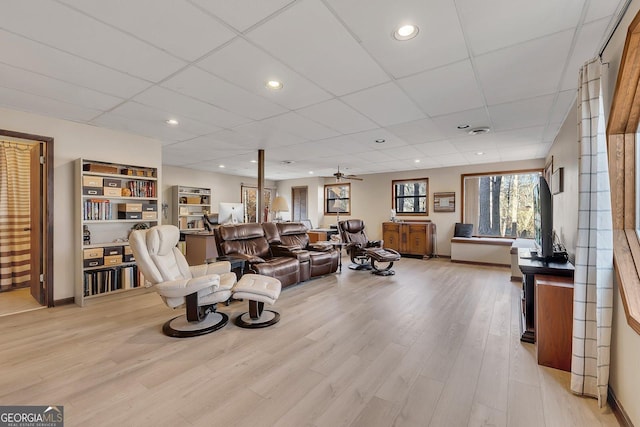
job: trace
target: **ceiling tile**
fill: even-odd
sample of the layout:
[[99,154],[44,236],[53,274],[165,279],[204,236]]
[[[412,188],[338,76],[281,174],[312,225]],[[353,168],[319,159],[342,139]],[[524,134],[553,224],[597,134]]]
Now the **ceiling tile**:
[[516,147],[537,144],[541,144],[545,126],[533,126],[535,127],[523,128],[509,131],[497,132],[491,134],[493,139],[496,143],[499,150]]
[[493,52],[476,58],[476,65],[478,74],[488,105],[492,105],[545,94],[553,93],[557,88],[560,81],[562,69],[558,64],[562,64],[566,62],[574,31],[565,31],[512,47]]
[[235,37],[235,33],[215,19],[204,13],[198,8],[183,0],[112,0],[108,1],[96,0],[59,0],[99,20],[135,36],[184,60],[192,61],[198,58]]
[[[199,67],[208,71],[257,95],[264,96],[273,102],[284,106],[290,109],[296,109],[330,99],[331,95],[277,60],[259,48],[240,38],[237,39],[197,63]],[[271,91],[266,88],[265,83],[270,80],[276,80],[283,83],[283,87],[279,90]]]
[[250,123],[238,126],[232,130],[237,133],[246,137],[252,141],[251,145],[256,148],[267,149],[301,143],[306,141],[304,138],[291,134],[280,129],[271,123],[257,122]]
[[425,155],[431,158],[444,155],[448,155],[458,153],[458,151],[453,144],[449,141],[440,141],[434,142],[412,145],[412,146]]
[[476,0],[458,0],[456,4],[460,14],[460,18],[473,54],[477,55],[572,28],[577,25],[585,0],[539,0],[531,2],[504,0],[486,0],[480,2]]
[[333,94],[339,96],[379,84],[389,80],[388,76],[362,48],[343,26],[319,0],[298,2],[275,17],[248,33],[247,37],[283,62]]
[[600,0],[596,1],[590,1],[586,16],[584,22],[588,23],[597,20],[604,18],[610,18],[618,9],[621,4],[625,3],[625,0]]
[[568,60],[561,86],[561,90],[567,90],[574,89],[578,86],[579,72],[584,63],[595,57],[604,43],[603,36],[609,22],[609,19],[602,19],[582,26],[578,34],[572,54]]
[[455,147],[459,153],[472,152],[472,153],[483,152],[496,151],[497,147],[494,137],[488,133],[483,135],[479,135],[471,136],[450,140],[451,145]]
[[121,103],[124,99],[107,95],[93,90],[84,88],[45,76],[6,65],[0,63],[0,86],[41,96],[76,105],[82,107],[86,107],[96,110],[107,110]]
[[162,83],[163,86],[178,92],[220,107],[242,116],[258,120],[288,111],[266,99],[248,92],[200,69],[191,67]]
[[250,0],[236,0],[232,1],[224,0],[192,0],[192,2],[198,5],[221,19],[239,31],[243,31],[265,19],[290,3],[295,2],[292,0],[262,0],[258,1]]
[[0,61],[9,65],[41,74],[66,82],[116,96],[127,98],[149,86],[151,84],[143,80],[78,57],[10,33],[0,30],[0,48],[1,54]]
[[470,61],[466,60],[457,63],[398,80],[398,84],[403,87],[407,94],[417,102],[423,110],[431,117],[438,116],[463,110],[467,110],[483,106],[483,100]]
[[[385,149],[393,147],[400,147],[409,145],[403,139],[395,135],[383,128],[379,128],[377,129],[361,132],[349,135],[351,140],[364,144],[367,150],[376,150]],[[383,140],[384,142],[378,144],[375,140]]]
[[75,105],[40,96],[30,94],[13,89],[0,87],[0,105],[11,109],[29,112],[75,121],[85,122],[90,120],[101,113],[101,111]]
[[395,83],[388,83],[353,94],[342,97],[341,100],[348,104],[381,126],[387,126],[419,119],[425,118],[425,115],[413,102]]
[[494,162],[498,162],[501,160],[499,151],[498,153],[496,149],[489,151],[484,151],[482,155],[479,155],[474,152],[463,152],[462,155],[467,161],[470,164],[478,164]]
[[299,114],[344,134],[354,133],[377,128],[378,126],[366,117],[354,109],[339,100],[334,99],[301,109],[297,110]]
[[558,94],[558,98],[553,106],[549,119],[549,123],[560,123],[564,122],[570,109],[575,105],[577,96],[577,90],[567,90]]
[[409,144],[415,144],[445,139],[444,135],[438,128],[432,119],[428,118],[386,127],[388,131],[399,137]]
[[[423,0],[399,0],[391,2],[387,0],[328,0],[328,2],[346,24],[357,36],[367,51],[389,72],[397,78],[458,61],[469,57],[456,11],[455,3],[448,0],[434,0],[427,2]],[[412,23],[420,28],[418,36],[408,41],[400,42],[391,37],[394,30],[403,23]]]
[[463,165],[469,164],[468,160],[460,154],[452,154],[440,155],[433,157],[433,160],[439,163],[443,167],[447,167]]
[[270,127],[276,128],[291,134],[296,135],[304,139],[311,140],[318,140],[338,136],[339,133],[293,112],[289,112],[278,116],[263,120],[262,123]]
[[[491,122],[487,111],[484,107],[482,108],[473,109],[436,117],[432,119],[442,134],[446,137],[457,137],[465,135],[472,129],[482,127],[491,127]],[[462,126],[463,128],[459,130],[458,126]]]
[[516,102],[497,105],[489,107],[489,113],[494,124],[494,130],[498,131],[537,126],[546,125],[549,116],[549,112],[554,99],[554,95],[549,95]]
[[149,45],[131,36],[99,22],[66,6],[50,1],[40,1],[36,7],[29,2],[9,2],[3,5],[3,12],[0,16],[0,28],[19,34],[31,39],[126,73],[152,81],[157,82],[186,65],[184,62],[155,47]]
[[381,153],[385,154],[389,159],[406,160],[414,160],[423,157],[423,152],[419,151],[413,146],[405,146],[403,147],[398,147],[381,150],[380,149]]
[[133,100],[142,104],[162,110],[180,116],[186,117],[215,126],[228,128],[252,121],[250,119],[240,116],[204,102],[159,86],[154,86],[136,96]]

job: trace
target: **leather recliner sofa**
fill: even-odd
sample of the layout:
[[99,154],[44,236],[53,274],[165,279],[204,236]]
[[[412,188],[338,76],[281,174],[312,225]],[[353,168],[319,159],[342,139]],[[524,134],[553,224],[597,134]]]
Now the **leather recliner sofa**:
[[298,283],[300,279],[300,270],[298,258],[290,256],[274,256],[268,243],[261,224],[253,223],[239,224],[222,225],[215,230],[216,238],[220,254],[242,258],[248,263],[248,269],[258,274],[273,277],[281,281],[282,288]]
[[337,271],[340,253],[328,245],[310,245],[306,227],[300,223],[251,223],[247,224],[222,225],[215,230],[218,247],[220,254],[243,258],[247,261],[250,270],[258,274],[274,277],[280,280],[283,288],[315,277],[332,273]]
[[[316,244],[310,244],[306,226],[301,223],[292,222],[290,223],[264,223],[263,226],[268,241],[274,253],[282,253],[288,251],[304,250],[308,252],[309,261],[308,265],[309,271],[308,277],[316,277],[336,272],[338,268],[338,261],[341,254],[330,245]],[[301,277],[301,281],[306,280]]]

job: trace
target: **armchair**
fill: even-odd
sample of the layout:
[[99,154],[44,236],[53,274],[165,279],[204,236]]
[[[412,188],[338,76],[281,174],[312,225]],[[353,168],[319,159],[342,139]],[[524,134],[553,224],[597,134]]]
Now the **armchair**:
[[370,248],[383,248],[383,240],[373,241],[369,240],[364,230],[365,226],[364,221],[359,219],[351,219],[338,222],[338,228],[343,242],[353,264],[349,266],[350,269],[359,270],[369,270],[372,268],[367,250]]
[[226,314],[216,312],[216,304],[229,300],[237,278],[230,270],[230,263],[225,261],[216,263],[193,266],[188,265],[185,258],[176,246],[179,239],[179,229],[171,225],[159,225],[146,230],[136,230],[131,233],[129,242],[139,268],[146,280],[152,284],[167,306],[173,308],[186,307],[186,314],[171,319],[163,325],[163,331],[166,335],[174,337],[190,337],[206,334],[222,328],[229,321]]

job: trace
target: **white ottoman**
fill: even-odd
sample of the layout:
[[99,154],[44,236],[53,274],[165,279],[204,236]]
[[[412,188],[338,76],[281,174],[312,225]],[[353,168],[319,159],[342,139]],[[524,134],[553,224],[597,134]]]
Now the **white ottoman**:
[[236,318],[235,322],[237,326],[245,328],[261,328],[273,325],[279,321],[280,317],[279,313],[271,310],[264,310],[264,303],[274,304],[281,292],[281,282],[277,279],[263,275],[251,274],[244,274],[235,286],[233,296],[234,299],[247,299],[249,302],[249,312],[244,313]]

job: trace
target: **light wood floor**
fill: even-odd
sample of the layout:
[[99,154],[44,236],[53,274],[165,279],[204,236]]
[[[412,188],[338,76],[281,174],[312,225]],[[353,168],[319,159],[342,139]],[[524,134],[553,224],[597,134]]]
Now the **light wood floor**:
[[[619,425],[610,410],[599,410],[595,400],[573,396],[568,390],[569,374],[536,365],[533,345],[520,343],[518,321],[519,285],[509,281],[509,269],[452,264],[444,259],[427,260],[403,259],[396,266],[397,275],[387,278],[349,270],[284,290],[275,306],[281,314],[281,322],[264,330],[242,330],[231,323],[222,330],[199,338],[173,339],[162,335],[160,325],[174,314],[154,292],[95,300],[87,307],[66,306],[0,318],[0,404],[64,405],[66,426],[326,426],[582,426]],[[246,303],[236,302],[220,309],[234,317],[246,309]]]
[[40,309],[46,307],[39,304],[30,294],[30,288],[22,288],[9,291],[0,292],[0,317],[13,314]]

